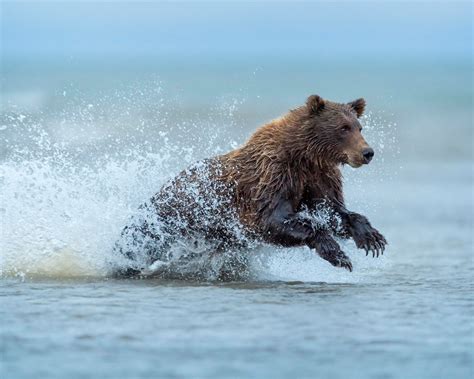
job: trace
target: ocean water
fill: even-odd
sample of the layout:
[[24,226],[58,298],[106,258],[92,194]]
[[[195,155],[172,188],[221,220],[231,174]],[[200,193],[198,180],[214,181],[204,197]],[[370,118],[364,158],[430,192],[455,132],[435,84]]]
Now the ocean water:
[[[1,241],[0,246],[1,377],[10,378],[123,378],[137,377],[257,378],[317,377],[332,378],[466,378],[474,376],[473,238],[472,74],[469,62],[425,64],[416,61],[364,63],[348,72],[344,65],[326,61],[310,67],[294,62],[241,61],[230,62],[150,63],[123,62],[105,70],[98,62],[61,64],[46,62],[33,65],[6,62],[3,69],[0,132]],[[354,262],[354,273],[333,267],[305,248],[285,249],[266,246],[256,250],[252,259],[253,280],[225,284],[213,281],[119,280],[108,277],[111,249],[128,217],[168,179],[195,160],[225,152],[243,143],[258,126],[300,104],[313,92],[335,101],[349,101],[362,96],[368,101],[367,115],[363,118],[364,134],[376,153],[373,163],[360,169],[344,168],[346,198],[349,209],[365,214],[390,242],[385,254],[377,260],[358,251],[352,242],[343,242],[344,249]]]

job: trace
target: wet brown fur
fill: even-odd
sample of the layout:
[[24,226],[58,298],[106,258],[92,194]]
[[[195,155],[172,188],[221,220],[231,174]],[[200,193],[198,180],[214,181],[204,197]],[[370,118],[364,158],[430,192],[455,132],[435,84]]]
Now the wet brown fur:
[[318,95],[312,95],[308,100],[306,105],[299,107],[259,128],[242,147],[218,158],[225,169],[222,179],[235,185],[235,202],[243,224],[262,233],[265,229],[266,218],[279,200],[278,194],[281,194],[291,201],[295,210],[299,210],[303,204],[308,205],[315,198],[331,198],[343,203],[342,180],[339,164],[348,163],[347,151],[362,150],[367,145],[360,135],[347,141],[338,141],[337,130],[344,125],[358,124],[357,117],[362,114],[365,104],[363,100],[357,100],[357,111],[349,104],[341,104],[323,100]]

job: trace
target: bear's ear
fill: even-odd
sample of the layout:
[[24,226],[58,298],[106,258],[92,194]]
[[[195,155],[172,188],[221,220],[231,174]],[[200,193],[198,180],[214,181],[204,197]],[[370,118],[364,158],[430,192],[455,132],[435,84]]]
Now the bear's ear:
[[317,95],[312,95],[310,96],[309,96],[306,102],[307,107],[309,112],[309,114],[316,114],[320,112],[320,111],[324,109],[325,103],[324,99]]
[[366,104],[365,100],[363,98],[359,98],[347,104],[356,112],[358,118],[361,117],[364,112]]

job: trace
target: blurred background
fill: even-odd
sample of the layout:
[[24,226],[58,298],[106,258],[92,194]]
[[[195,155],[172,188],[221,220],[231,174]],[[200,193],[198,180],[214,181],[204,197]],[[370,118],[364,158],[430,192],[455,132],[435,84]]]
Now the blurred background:
[[[369,111],[385,112],[386,120],[399,124],[396,133],[402,159],[436,160],[442,162],[471,157],[472,125],[472,8],[470,2],[274,2],[120,2],[2,2],[2,118],[9,112],[42,113],[47,119],[44,127],[58,140],[98,139],[117,130],[116,123],[123,123],[132,129],[162,111],[169,111],[166,128],[173,129],[178,122],[188,119],[195,123],[234,109],[235,117],[219,124],[240,141],[260,124],[303,103],[308,95],[314,93],[336,101],[348,101],[358,97],[366,97]],[[88,114],[75,117],[75,124],[61,125],[61,114]],[[115,112],[113,118],[96,123],[90,120]],[[142,109],[130,105],[126,116],[123,108],[135,101]]]

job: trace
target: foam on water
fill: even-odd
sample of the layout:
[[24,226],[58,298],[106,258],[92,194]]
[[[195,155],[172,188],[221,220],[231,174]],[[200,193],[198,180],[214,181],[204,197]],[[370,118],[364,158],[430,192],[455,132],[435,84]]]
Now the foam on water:
[[[107,276],[111,262],[121,258],[113,255],[112,248],[126,222],[141,203],[149,199],[165,181],[194,161],[229,150],[238,144],[226,134],[226,127],[235,126],[234,116],[239,100],[228,102],[214,110],[215,114],[195,120],[184,117],[182,121],[171,125],[169,114],[170,105],[161,96],[161,90],[157,87],[118,91],[114,97],[87,99],[82,98],[55,110],[30,113],[11,107],[2,116],[2,132],[6,142],[0,169],[2,231],[0,243],[0,272],[2,276],[36,277],[40,276],[55,277]],[[356,282],[385,264],[383,260],[364,260],[362,254],[356,253],[352,243],[344,242],[345,249],[354,261],[355,272],[351,273],[332,267],[306,248],[282,249],[268,246],[260,248],[251,257],[252,266],[259,279],[340,282]],[[378,140],[380,145],[388,139],[384,128],[374,128],[381,125],[380,119],[370,115],[363,120],[373,141]],[[152,107],[146,99],[150,99],[150,90],[159,101]],[[378,153],[385,148],[377,145]],[[349,171],[349,181],[355,176]],[[215,125],[224,120],[225,125]],[[242,135],[240,143],[248,136]],[[62,97],[67,91],[60,91]]]

